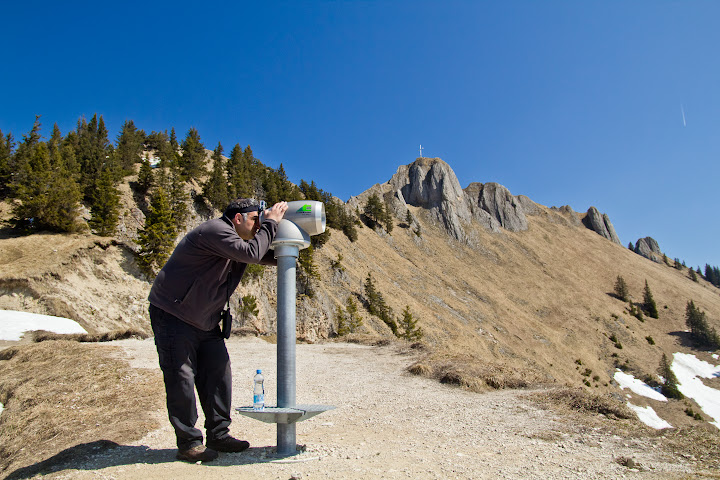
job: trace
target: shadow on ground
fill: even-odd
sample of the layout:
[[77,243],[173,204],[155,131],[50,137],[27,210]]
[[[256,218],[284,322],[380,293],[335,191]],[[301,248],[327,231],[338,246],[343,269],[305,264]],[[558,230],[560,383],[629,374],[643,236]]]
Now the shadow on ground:
[[[6,480],[15,480],[32,478],[37,475],[44,475],[65,470],[100,470],[106,468],[126,465],[145,464],[157,464],[175,462],[179,462],[175,457],[177,452],[176,448],[166,449],[151,449],[145,445],[133,446],[121,445],[108,440],[100,440],[84,444],[80,444],[67,449],[43,461],[13,471],[6,476]],[[280,460],[287,457],[275,458],[266,456],[267,447],[255,447],[241,453],[220,453],[220,457],[206,466],[226,467],[232,465],[246,465]]]

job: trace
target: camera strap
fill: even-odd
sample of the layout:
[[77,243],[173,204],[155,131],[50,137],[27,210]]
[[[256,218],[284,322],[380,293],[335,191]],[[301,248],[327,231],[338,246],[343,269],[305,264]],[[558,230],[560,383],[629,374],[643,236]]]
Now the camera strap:
[[227,287],[226,304],[226,308],[221,315],[222,322],[221,331],[222,335],[227,340],[230,336],[232,325],[232,317],[230,313],[230,284],[231,278],[232,266],[231,266],[227,276]]

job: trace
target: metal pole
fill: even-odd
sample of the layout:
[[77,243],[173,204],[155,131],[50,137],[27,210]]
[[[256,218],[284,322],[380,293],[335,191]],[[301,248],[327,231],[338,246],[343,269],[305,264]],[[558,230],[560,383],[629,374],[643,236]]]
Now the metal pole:
[[[294,408],[296,403],[296,263],[299,253],[298,245],[278,245],[275,249],[275,253],[278,263],[278,281],[277,328],[278,332],[277,355],[277,404],[279,408]],[[282,455],[294,455],[296,451],[296,423],[277,423],[277,454]]]

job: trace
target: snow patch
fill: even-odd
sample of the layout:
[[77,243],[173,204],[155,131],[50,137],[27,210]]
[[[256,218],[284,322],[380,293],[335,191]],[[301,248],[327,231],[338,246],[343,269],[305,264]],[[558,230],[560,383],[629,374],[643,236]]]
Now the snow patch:
[[621,389],[628,388],[636,394],[660,401],[668,401],[665,396],[648,385],[646,383],[634,378],[634,377],[619,370],[617,370],[613,378],[620,384]]
[[667,422],[659,417],[652,407],[648,406],[646,407],[642,407],[638,406],[628,403],[628,407],[635,411],[639,419],[645,424],[653,428],[657,429],[672,428],[672,425]]
[[87,333],[87,331],[76,322],[66,318],[15,311],[5,310],[0,310],[0,340],[13,341],[19,341],[24,333],[28,331],[43,330],[61,334]]
[[678,378],[678,389],[684,395],[691,398],[698,404],[705,414],[713,418],[716,421],[710,423],[720,429],[720,390],[709,387],[703,384],[701,378],[716,378],[720,377],[720,366],[715,366],[707,362],[701,360],[691,354],[675,353],[673,362],[671,366],[672,370]]

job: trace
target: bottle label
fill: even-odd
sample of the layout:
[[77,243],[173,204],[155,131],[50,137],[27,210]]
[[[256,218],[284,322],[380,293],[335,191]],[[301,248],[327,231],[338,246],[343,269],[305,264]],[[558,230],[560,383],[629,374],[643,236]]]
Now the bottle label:
[[263,404],[264,402],[264,394],[254,394],[253,399],[253,403],[256,404]]

